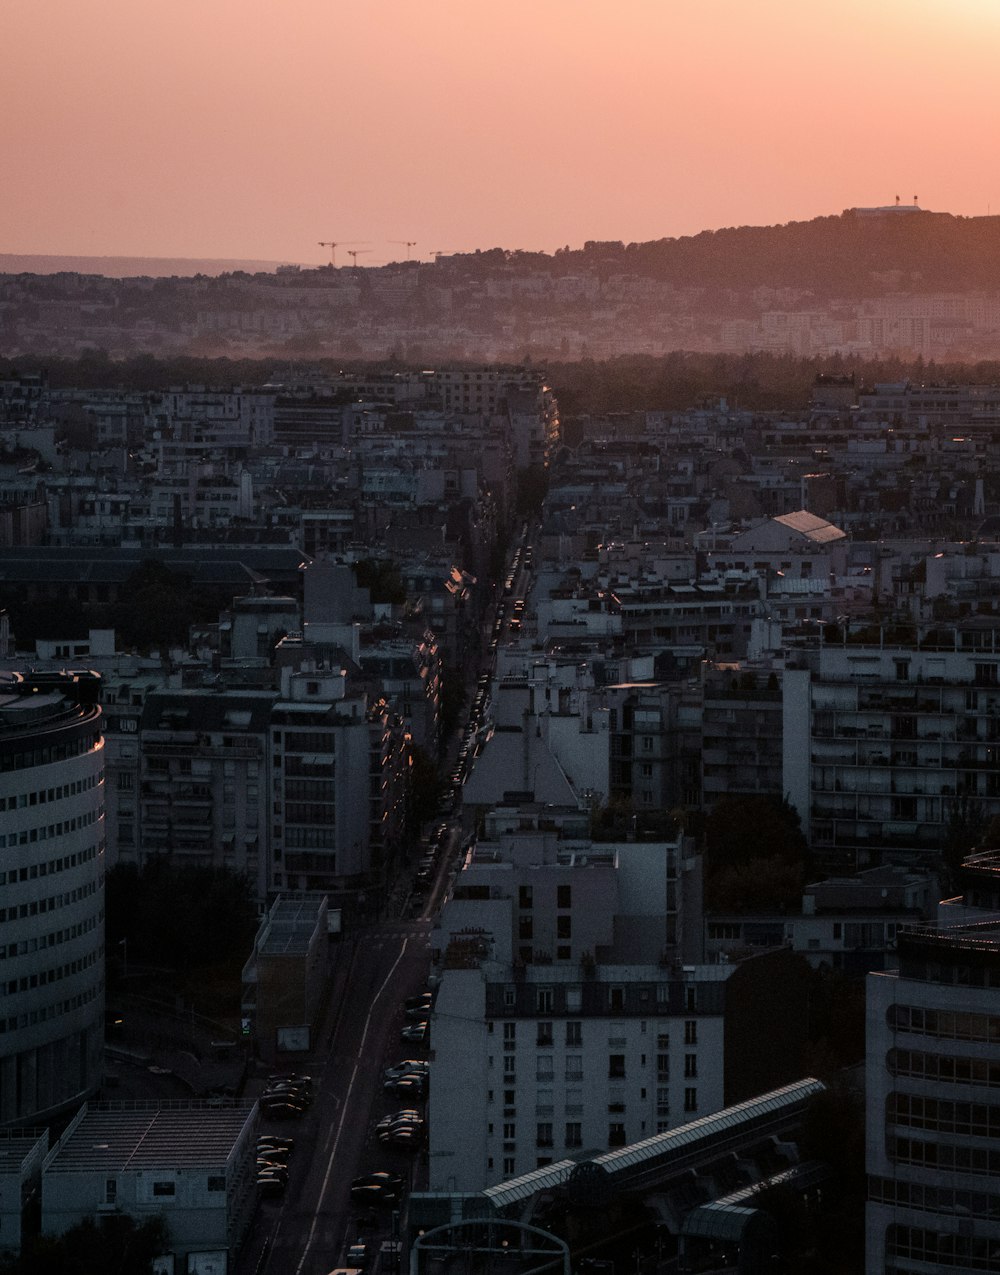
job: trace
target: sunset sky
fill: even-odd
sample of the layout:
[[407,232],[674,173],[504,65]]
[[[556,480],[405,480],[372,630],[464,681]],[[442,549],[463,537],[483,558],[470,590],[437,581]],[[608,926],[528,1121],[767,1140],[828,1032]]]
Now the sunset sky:
[[3,30],[0,252],[253,258],[317,263],[325,259],[317,240],[360,241],[362,265],[406,256],[391,240],[416,240],[414,255],[495,247],[549,250],[595,238],[644,240],[732,225],[786,222],[919,194],[921,206],[967,215],[1000,212],[1000,173],[995,162],[1000,131],[1000,0],[502,0],[27,0],[5,0]]

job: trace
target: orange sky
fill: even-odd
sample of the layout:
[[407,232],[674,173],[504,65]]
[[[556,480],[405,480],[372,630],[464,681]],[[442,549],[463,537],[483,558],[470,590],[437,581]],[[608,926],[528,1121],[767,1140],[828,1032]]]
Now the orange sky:
[[5,0],[0,85],[0,252],[195,256],[321,262],[320,239],[370,241],[358,264],[376,264],[406,253],[386,240],[417,240],[416,255],[494,246],[545,250],[594,238],[643,240],[729,225],[784,222],[919,194],[924,207],[971,215],[1000,212],[1000,179],[995,162],[1000,126],[1000,0],[501,0],[25,0]]

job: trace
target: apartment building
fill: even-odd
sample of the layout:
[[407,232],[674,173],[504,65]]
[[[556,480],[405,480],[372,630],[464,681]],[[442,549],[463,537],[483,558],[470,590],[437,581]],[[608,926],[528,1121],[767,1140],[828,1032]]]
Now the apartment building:
[[908,864],[937,857],[963,801],[976,803],[985,820],[1000,812],[1000,723],[1000,636],[991,620],[971,620],[960,625],[909,631],[904,644],[882,629],[843,631],[839,642],[814,643],[795,651],[783,675],[783,790],[799,813],[804,832],[818,854],[834,865],[860,867],[881,858]]
[[[470,849],[432,938],[433,960],[441,981],[431,1024],[430,1190],[473,1191],[553,1162],[637,1141],[767,1087],[775,1066],[794,1068],[796,1052],[781,1025],[762,1056],[759,1022],[777,1020],[775,996],[794,1007],[802,996],[801,974],[791,953],[769,954],[765,964],[698,964],[700,865],[682,841],[600,844],[570,837],[553,831],[509,832]],[[539,813],[538,829],[551,826]]]
[[966,861],[964,897],[941,908],[939,924],[903,930],[897,935],[899,970],[868,976],[866,1077],[868,1202],[866,1213],[867,1275],[934,1270],[988,1271],[995,1268],[1000,1247],[1000,1197],[995,1189],[1000,1166],[1000,1111],[992,1093],[1000,1084],[1000,1015],[996,1014],[1000,969],[1000,865],[995,852]]
[[98,677],[85,674],[7,674],[0,675],[0,984],[0,1125],[34,1125],[75,1107],[98,1087],[102,1062],[104,991],[104,759]]
[[168,855],[174,863],[196,866],[220,865],[247,874],[260,898],[267,890],[269,721],[276,696],[274,691],[249,692],[224,690],[219,684],[203,688],[154,692],[146,697],[140,721],[140,788],[138,808],[141,832],[138,856],[140,865],[152,855]]

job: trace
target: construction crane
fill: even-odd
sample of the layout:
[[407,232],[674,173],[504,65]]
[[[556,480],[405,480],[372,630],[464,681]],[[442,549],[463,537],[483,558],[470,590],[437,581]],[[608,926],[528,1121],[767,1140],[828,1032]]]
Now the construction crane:
[[348,254],[352,259],[353,266],[357,269],[357,263],[356,259],[358,255],[363,255],[373,250],[370,249],[363,249],[348,249]]
[[369,241],[318,241],[319,246],[329,247],[331,250],[331,267],[336,267],[335,253],[336,247],[341,246],[346,247],[351,244],[365,243]]
[[409,260],[410,250],[417,245],[417,241],[401,241],[391,240],[387,242],[395,244],[402,245],[407,248],[407,258]]

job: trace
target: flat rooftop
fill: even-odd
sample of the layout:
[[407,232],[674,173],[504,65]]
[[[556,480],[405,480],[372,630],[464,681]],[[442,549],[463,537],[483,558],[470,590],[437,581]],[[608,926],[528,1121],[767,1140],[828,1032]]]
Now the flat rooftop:
[[212,1107],[202,1104],[165,1108],[120,1107],[116,1104],[90,1106],[57,1147],[46,1165],[47,1173],[127,1172],[154,1169],[212,1169],[225,1165],[253,1113],[254,1105],[247,1103],[225,1107]]

